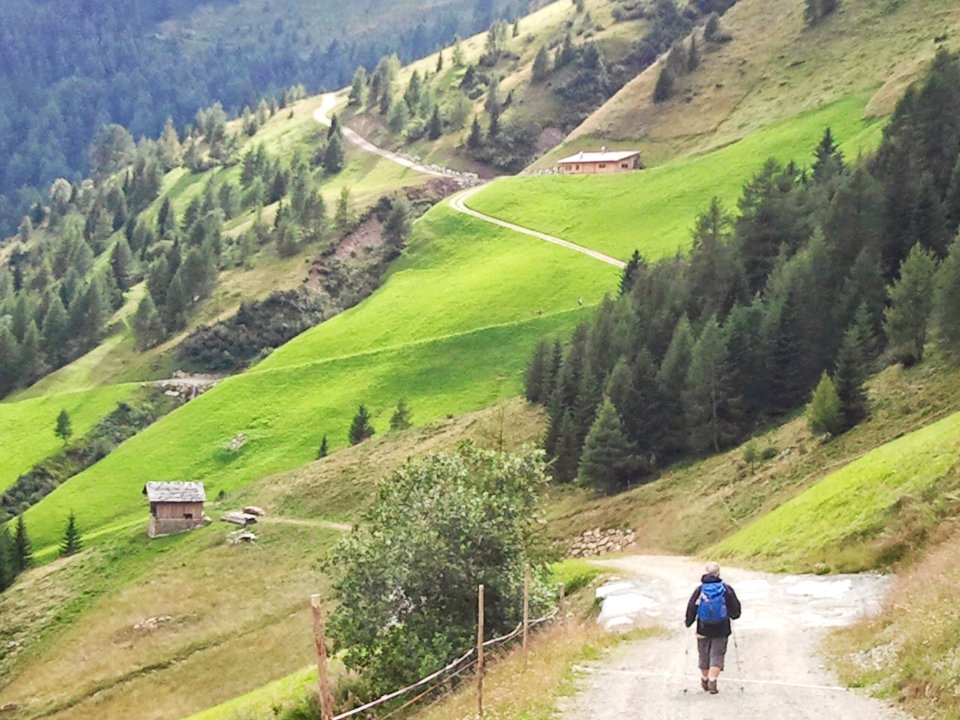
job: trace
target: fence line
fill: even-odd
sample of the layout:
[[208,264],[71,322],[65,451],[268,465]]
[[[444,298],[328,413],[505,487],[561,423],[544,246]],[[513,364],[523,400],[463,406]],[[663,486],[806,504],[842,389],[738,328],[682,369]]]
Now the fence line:
[[[447,673],[452,671],[472,657],[477,653],[478,648],[474,647],[441,669],[427,676],[404,688],[394,691],[364,705],[333,717],[332,720],[345,720],[366,711],[402,696],[412,691],[430,684]],[[482,642],[484,648],[504,643],[520,635],[524,627],[522,620],[513,631],[502,636]],[[560,611],[559,606],[546,615],[529,621],[527,626],[535,626],[549,621],[555,618]],[[460,674],[477,661],[464,668],[460,668],[452,677]]]

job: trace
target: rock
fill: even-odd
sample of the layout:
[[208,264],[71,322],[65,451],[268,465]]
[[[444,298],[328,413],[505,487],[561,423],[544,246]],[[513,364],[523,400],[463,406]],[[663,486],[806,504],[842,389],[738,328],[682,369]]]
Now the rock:
[[258,506],[251,506],[253,505],[244,507],[243,512],[252,515],[259,517],[265,517],[267,514],[265,510]]
[[133,626],[133,630],[140,632],[154,632],[159,626],[173,621],[173,617],[168,615],[162,615],[145,619],[137,623]]
[[10,702],[0,706],[0,713],[11,713],[17,711],[20,707],[15,703]]

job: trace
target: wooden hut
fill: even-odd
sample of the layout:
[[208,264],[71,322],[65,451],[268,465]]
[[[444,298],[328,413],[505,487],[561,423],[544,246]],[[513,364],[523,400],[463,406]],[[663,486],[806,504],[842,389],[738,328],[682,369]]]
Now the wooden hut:
[[608,152],[604,149],[600,152],[581,152],[575,155],[561,159],[558,163],[560,169],[563,174],[607,174],[633,171],[642,167],[639,151],[620,151]]
[[142,491],[150,503],[150,517],[147,535],[152,538],[165,536],[187,531],[209,523],[209,519],[204,513],[204,505],[206,500],[204,485],[198,482],[147,482]]

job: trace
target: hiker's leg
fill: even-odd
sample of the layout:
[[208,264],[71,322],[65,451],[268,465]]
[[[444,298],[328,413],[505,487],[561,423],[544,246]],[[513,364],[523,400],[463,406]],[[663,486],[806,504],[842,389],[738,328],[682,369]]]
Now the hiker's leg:
[[697,637],[698,651],[698,664],[701,674],[701,685],[704,690],[707,690],[707,681],[709,676],[710,658],[710,638]]
[[728,642],[728,638],[713,638],[711,641],[709,657],[709,679],[716,680],[724,668],[724,663]]

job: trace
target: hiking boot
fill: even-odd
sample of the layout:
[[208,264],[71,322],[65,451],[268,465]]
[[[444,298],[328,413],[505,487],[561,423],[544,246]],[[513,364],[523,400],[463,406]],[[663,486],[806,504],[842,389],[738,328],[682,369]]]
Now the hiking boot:
[[711,694],[718,694],[718,687],[717,680],[709,680],[707,683],[707,691]]
[[701,686],[704,692],[709,691],[709,686],[708,679],[706,678],[701,678]]

